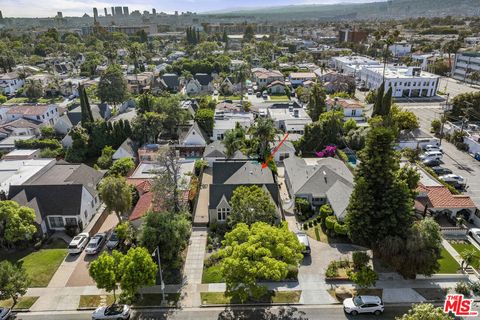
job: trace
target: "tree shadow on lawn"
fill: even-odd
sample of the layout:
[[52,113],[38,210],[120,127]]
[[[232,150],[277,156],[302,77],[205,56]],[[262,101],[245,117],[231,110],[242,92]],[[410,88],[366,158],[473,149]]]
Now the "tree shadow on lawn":
[[252,319],[257,320],[308,320],[304,311],[299,311],[296,307],[281,307],[276,310],[269,308],[251,308],[247,309],[243,308],[231,308],[227,308],[218,315],[218,320],[248,320]]

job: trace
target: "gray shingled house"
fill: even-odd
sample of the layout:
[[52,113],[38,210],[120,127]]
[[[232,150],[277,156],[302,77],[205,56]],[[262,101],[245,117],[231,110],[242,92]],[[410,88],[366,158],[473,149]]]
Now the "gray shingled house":
[[308,164],[305,159],[294,156],[283,160],[285,171],[285,183],[292,199],[299,198],[303,198],[309,201],[313,209],[317,209],[324,204],[330,204],[338,220],[343,221],[352,191],[354,186],[353,181],[353,174],[342,161],[335,158],[328,158],[308,159]]
[[251,186],[256,185],[262,188],[269,193],[276,207],[279,214],[279,220],[281,215],[281,203],[278,186],[274,178],[272,171],[268,168],[262,169],[261,164],[255,161],[227,161],[223,162],[213,162],[212,177],[213,181],[209,188],[209,222],[226,222],[228,215],[231,211],[231,207],[229,203],[234,190],[240,186]]
[[11,185],[9,191],[9,199],[18,202],[20,205],[29,207],[34,209],[36,214],[36,221],[39,226],[39,232],[46,234],[56,231],[61,231],[70,226],[78,227],[80,231],[86,226],[96,213],[100,205],[100,202],[97,190],[97,186],[104,174],[84,164],[72,164],[61,161],[52,166],[49,166],[41,170],[21,185]]

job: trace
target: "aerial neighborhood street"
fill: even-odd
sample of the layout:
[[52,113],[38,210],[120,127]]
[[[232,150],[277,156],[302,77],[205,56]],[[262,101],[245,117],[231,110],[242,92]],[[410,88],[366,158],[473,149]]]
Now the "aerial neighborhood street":
[[105,7],[101,2],[6,0],[0,8],[0,320],[115,319],[238,320],[379,319],[412,320],[475,319],[480,313],[480,11],[475,0],[447,1],[328,1],[264,3],[221,1],[132,2]]

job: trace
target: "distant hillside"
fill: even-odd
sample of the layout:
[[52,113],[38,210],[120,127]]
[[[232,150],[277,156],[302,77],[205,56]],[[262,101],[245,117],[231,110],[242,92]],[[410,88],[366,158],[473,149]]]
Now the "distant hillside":
[[267,19],[271,21],[306,20],[318,19],[321,20],[366,19],[399,19],[424,16],[426,17],[451,15],[452,16],[480,16],[480,9],[479,0],[389,0],[391,1],[366,3],[360,4],[346,3],[330,5],[299,5],[263,8],[237,10],[228,12],[216,13],[212,13],[213,15],[232,16],[238,16],[243,15]]

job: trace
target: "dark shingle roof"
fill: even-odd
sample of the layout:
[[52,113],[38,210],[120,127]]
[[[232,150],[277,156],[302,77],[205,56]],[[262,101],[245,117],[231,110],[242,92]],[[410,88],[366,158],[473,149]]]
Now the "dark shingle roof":
[[173,89],[178,88],[179,84],[179,79],[178,75],[174,74],[165,74],[161,76],[162,79],[165,83],[169,89]]
[[260,163],[252,161],[228,161],[224,162],[214,162],[212,172],[213,178],[213,182],[210,186],[209,204],[209,208],[216,208],[223,196],[229,201],[234,190],[239,186],[245,185],[250,186],[254,185],[266,187],[276,204],[279,205],[279,194],[278,187],[275,182],[271,171],[269,168],[263,169],[262,168]]
[[204,152],[203,157],[216,157],[214,158],[222,157],[226,157],[226,149],[222,141],[218,140],[211,143],[205,147],[205,151]]
[[120,145],[119,149],[121,148],[124,150],[133,157],[135,157],[137,150],[137,144],[134,142],[129,138],[128,138]]
[[202,73],[198,73],[194,75],[194,77],[202,86],[206,86],[210,84],[211,83],[213,79],[211,75],[210,74]]

